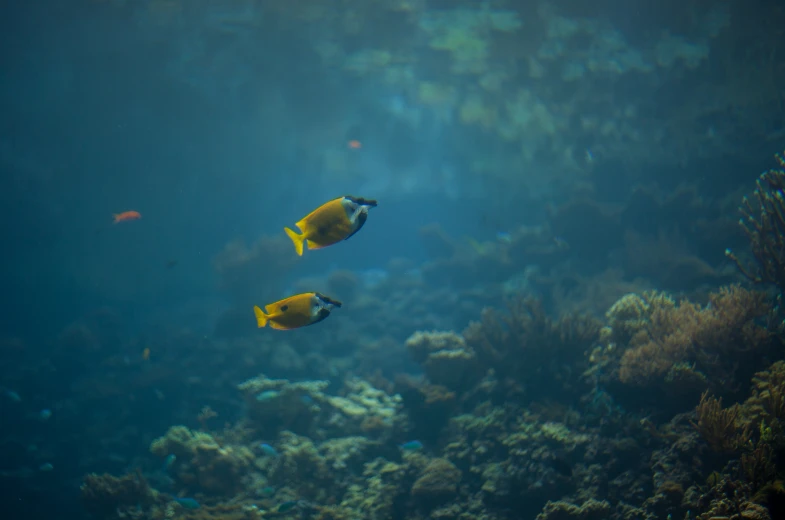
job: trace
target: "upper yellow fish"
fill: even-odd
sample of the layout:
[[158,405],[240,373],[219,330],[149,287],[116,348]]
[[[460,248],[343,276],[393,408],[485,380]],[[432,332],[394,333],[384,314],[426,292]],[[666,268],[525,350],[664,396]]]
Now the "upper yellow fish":
[[254,311],[259,329],[265,327],[269,321],[271,328],[282,330],[289,330],[314,324],[327,318],[334,307],[341,307],[343,303],[316,292],[311,292],[291,296],[279,301],[265,306],[266,314],[258,306],[254,306]]
[[344,196],[328,202],[313,211],[295,225],[300,229],[301,235],[287,227],[283,228],[293,242],[298,255],[302,256],[304,244],[307,240],[308,249],[319,249],[349,238],[362,228],[367,219],[369,208],[376,207],[378,201],[350,196]]

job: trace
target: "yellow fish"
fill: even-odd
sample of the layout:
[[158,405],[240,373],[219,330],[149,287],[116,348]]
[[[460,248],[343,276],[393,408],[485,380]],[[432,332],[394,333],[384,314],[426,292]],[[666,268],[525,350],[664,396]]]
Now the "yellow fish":
[[328,202],[313,211],[295,225],[300,229],[301,235],[287,227],[283,228],[293,242],[298,255],[302,256],[304,243],[307,242],[308,249],[319,249],[347,239],[360,230],[366,221],[369,209],[377,206],[377,201],[349,196],[344,196]]
[[291,296],[282,300],[265,306],[266,314],[258,306],[254,306],[254,311],[259,329],[263,328],[269,323],[271,328],[282,330],[289,330],[314,324],[327,318],[334,307],[341,307],[343,303],[316,292],[311,292]]

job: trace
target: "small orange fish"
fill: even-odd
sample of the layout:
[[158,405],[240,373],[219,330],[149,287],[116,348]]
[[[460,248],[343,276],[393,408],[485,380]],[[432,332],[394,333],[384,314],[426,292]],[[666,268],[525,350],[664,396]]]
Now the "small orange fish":
[[127,211],[113,215],[114,222],[115,224],[120,222],[141,219],[141,214],[136,211]]
[[349,140],[347,144],[348,148],[357,150],[362,148],[362,144],[360,141],[356,140]]
[[144,349],[142,353],[142,358],[144,361],[148,361],[150,358],[151,351],[149,347],[148,347]]

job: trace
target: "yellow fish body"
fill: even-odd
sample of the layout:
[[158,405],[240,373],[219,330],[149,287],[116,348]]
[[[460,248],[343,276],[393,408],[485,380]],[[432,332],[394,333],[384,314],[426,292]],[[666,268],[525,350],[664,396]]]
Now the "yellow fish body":
[[334,307],[342,307],[341,302],[315,292],[310,292],[291,296],[277,302],[266,305],[264,313],[259,306],[254,306],[254,311],[259,329],[263,328],[269,323],[271,328],[282,330],[289,330],[315,324],[327,318]]
[[377,201],[349,196],[344,196],[328,202],[313,211],[295,225],[301,230],[300,234],[287,227],[283,228],[293,242],[298,255],[302,256],[304,246],[307,242],[308,249],[320,249],[349,238],[362,228],[367,219],[369,209],[377,206]]

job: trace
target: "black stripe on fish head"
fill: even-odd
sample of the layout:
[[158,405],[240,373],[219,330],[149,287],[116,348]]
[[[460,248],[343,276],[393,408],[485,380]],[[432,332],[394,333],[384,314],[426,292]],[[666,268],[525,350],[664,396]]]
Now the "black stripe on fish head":
[[360,209],[356,213],[353,224],[353,231],[343,240],[348,240],[362,228],[367,220],[368,216],[368,206],[360,206]]
[[332,305],[339,308],[342,306],[342,302],[339,301],[317,292],[316,294],[315,292],[316,297],[324,304],[328,305]]
[[330,311],[327,307],[322,307],[314,317],[312,323],[317,323],[324,320],[325,319],[330,315]]
[[366,206],[371,207],[376,207],[378,204],[376,200],[359,197],[355,197],[347,194],[344,198],[345,198],[358,205]]

